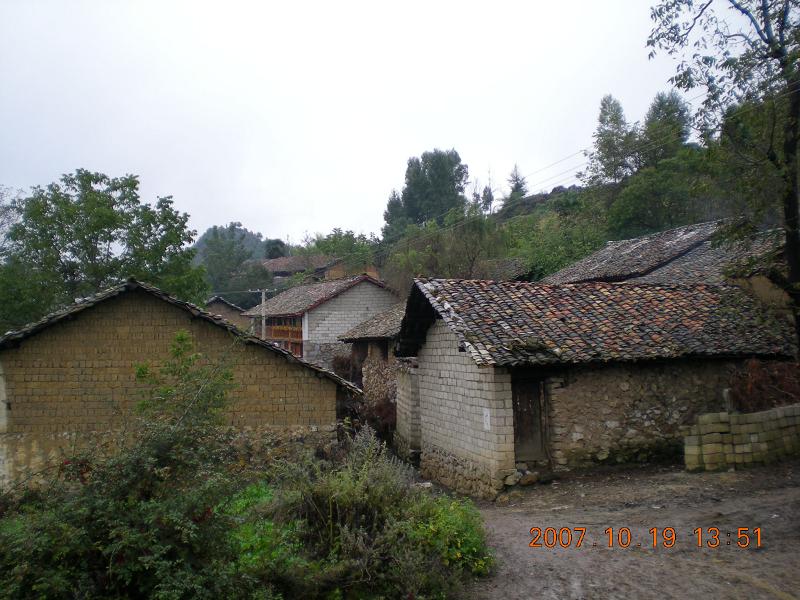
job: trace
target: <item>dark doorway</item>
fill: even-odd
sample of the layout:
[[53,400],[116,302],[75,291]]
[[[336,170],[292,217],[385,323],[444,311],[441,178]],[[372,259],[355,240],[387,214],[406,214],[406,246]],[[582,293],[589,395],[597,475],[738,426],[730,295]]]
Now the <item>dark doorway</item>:
[[515,456],[516,462],[539,461],[546,460],[546,456],[542,423],[545,404],[545,388],[543,379],[532,374],[516,373],[512,377],[512,386]]

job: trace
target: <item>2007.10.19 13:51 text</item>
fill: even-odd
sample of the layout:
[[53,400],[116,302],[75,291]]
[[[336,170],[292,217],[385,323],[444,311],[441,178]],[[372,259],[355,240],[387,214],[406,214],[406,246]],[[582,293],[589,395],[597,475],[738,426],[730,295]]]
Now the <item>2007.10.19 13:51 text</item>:
[[[737,528],[735,534],[726,531],[724,536],[718,527],[694,528],[691,536],[687,536],[689,541],[693,541],[696,547],[716,548],[722,546],[733,546],[744,549],[749,547],[760,548],[762,544],[762,528]],[[647,541],[635,542],[630,529],[626,527],[616,529],[609,527],[604,530],[603,542],[599,546],[611,548],[647,547],[656,548],[672,548],[678,540],[675,528],[671,527],[659,528],[655,527],[648,529]],[[533,526],[530,530],[532,539],[528,546],[535,548],[582,548],[588,530],[584,527],[541,528]],[[592,542],[590,547],[599,547],[597,542]]]

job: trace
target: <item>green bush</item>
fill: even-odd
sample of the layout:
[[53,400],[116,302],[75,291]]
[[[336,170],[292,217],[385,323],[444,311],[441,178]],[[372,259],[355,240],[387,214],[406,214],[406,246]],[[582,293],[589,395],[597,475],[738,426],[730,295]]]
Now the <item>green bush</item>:
[[357,434],[344,460],[339,465],[316,461],[282,464],[275,470],[274,488],[254,487],[233,502],[242,521],[235,535],[240,545],[240,566],[250,575],[272,585],[287,597],[342,598],[446,597],[458,590],[458,585],[466,576],[487,574],[492,563],[486,544],[480,515],[471,502],[433,496],[413,485],[413,471],[388,453],[371,430],[364,428]]

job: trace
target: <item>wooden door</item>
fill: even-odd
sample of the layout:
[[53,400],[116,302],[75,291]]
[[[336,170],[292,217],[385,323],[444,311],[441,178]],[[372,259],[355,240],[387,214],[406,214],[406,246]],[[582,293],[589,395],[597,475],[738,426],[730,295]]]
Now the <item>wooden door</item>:
[[546,460],[542,422],[542,415],[544,404],[544,384],[543,379],[521,374],[512,377],[512,390],[514,427],[515,459],[518,462]]

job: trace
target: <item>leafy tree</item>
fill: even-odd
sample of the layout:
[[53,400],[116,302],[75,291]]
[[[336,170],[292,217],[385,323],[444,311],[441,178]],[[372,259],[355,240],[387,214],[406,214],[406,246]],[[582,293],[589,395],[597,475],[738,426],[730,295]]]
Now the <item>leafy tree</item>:
[[637,140],[637,133],[634,127],[629,126],[625,118],[623,109],[619,101],[610,95],[606,95],[601,101],[598,125],[594,135],[594,150],[589,155],[589,162],[586,172],[579,174],[589,184],[613,183],[619,183],[635,171],[635,148]]
[[644,167],[653,167],[661,160],[675,156],[687,143],[691,129],[691,118],[688,105],[675,90],[668,92],[659,92],[655,97],[648,110],[640,136],[639,144],[640,165]]
[[[265,253],[265,245],[269,240],[264,240],[263,235],[259,232],[250,231],[239,223],[232,223],[225,227],[234,226],[235,232],[241,239],[239,243],[251,252],[251,256],[255,258],[261,258]],[[219,226],[212,226],[205,231],[197,240],[194,246],[196,253],[195,262],[199,264],[203,253],[203,249],[207,240],[213,233],[217,229],[222,228]]]
[[363,269],[375,263],[375,251],[379,241],[372,236],[368,237],[362,233],[357,235],[351,230],[344,231],[339,228],[335,228],[327,235],[318,234],[313,238],[307,240],[305,245],[298,250],[299,253],[307,255],[316,255],[320,254],[343,259],[345,266],[351,270]]
[[560,269],[584,257],[600,247],[607,238],[604,219],[605,214],[604,203],[593,196],[592,191],[569,189],[554,195],[547,204],[538,206],[531,214],[518,216],[508,223],[509,234],[513,241],[511,252],[520,257],[529,265],[530,273],[534,280],[539,279]]
[[[800,340],[800,242],[800,167],[798,163],[798,146],[800,142],[800,4],[795,0],[707,0],[699,3],[692,0],[659,0],[651,10],[654,26],[647,43],[652,48],[651,57],[660,49],[680,59],[673,83],[682,90],[705,86],[708,93],[698,117],[711,131],[723,119],[727,108],[746,102],[763,102],[779,98],[786,104],[782,126],[771,129],[772,142],[762,159],[770,162],[783,177],[783,188],[780,193],[785,237],[785,255],[788,266],[788,275],[785,286],[794,301],[797,332]],[[727,8],[729,19],[721,12]]]
[[720,206],[712,184],[712,175],[705,151],[697,148],[685,148],[674,157],[662,159],[656,166],[645,167],[632,176],[609,208],[608,215],[610,233],[615,238],[629,238],[724,216],[725,210]]
[[399,238],[409,224],[420,225],[430,220],[435,220],[439,225],[443,223],[445,214],[454,208],[463,208],[466,202],[464,193],[468,178],[468,168],[454,149],[446,151],[436,149],[430,152],[423,153],[421,157],[411,157],[408,161],[405,177],[405,185],[399,196],[395,191],[391,195],[384,216],[386,223],[383,229],[384,240],[388,241]]
[[[188,300],[201,301],[207,292],[203,269],[192,265],[194,251],[188,247],[195,233],[187,227],[188,215],[173,210],[171,197],[159,198],[154,206],[140,202],[137,176],[114,178],[80,169],[73,174],[65,174],[58,183],[34,188],[29,196],[16,199],[11,204],[13,219],[7,233],[0,278],[6,281],[17,278],[16,284],[0,292],[0,321],[8,326],[20,326],[30,319],[133,276],[151,283]],[[21,310],[17,310],[17,298],[8,296],[10,289],[38,294],[34,299],[26,299]]]
[[268,259],[272,259],[287,256],[289,251],[287,244],[282,239],[266,239],[264,243],[264,257]]
[[205,235],[204,243],[201,248],[200,255],[202,263],[205,267],[209,284],[214,292],[221,291],[228,287],[230,279],[246,260],[252,258],[253,252],[244,244],[245,236],[240,223],[234,222],[224,227],[213,226]]

